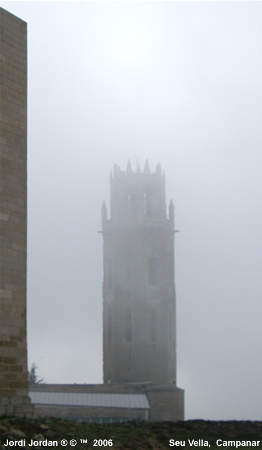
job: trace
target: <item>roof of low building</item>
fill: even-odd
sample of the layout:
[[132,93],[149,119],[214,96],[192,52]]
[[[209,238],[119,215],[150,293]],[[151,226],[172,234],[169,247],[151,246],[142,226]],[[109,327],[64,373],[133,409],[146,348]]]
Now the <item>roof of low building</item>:
[[57,392],[44,392],[32,391],[28,393],[33,404],[44,405],[71,406],[94,407],[128,408],[145,409],[150,409],[149,403],[145,394],[116,394],[94,393],[79,393]]

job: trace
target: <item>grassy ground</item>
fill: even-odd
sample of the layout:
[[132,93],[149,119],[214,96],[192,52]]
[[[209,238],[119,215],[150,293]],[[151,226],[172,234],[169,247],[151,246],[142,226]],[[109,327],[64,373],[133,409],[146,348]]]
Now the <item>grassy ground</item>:
[[[139,422],[130,422],[123,424],[89,424],[58,420],[50,418],[40,419],[28,419],[16,417],[0,417],[0,449],[26,448],[31,449],[41,448],[78,449],[76,450],[91,449],[144,450],[161,450],[173,448],[208,448],[225,450],[227,448],[257,447],[262,449],[262,422],[244,422],[240,421],[220,422],[205,421],[199,420],[174,423],[168,422],[157,423]],[[33,446],[29,445],[32,439]],[[245,441],[251,441],[250,445]],[[11,444],[6,446],[7,441]],[[227,441],[235,441],[230,443]]]

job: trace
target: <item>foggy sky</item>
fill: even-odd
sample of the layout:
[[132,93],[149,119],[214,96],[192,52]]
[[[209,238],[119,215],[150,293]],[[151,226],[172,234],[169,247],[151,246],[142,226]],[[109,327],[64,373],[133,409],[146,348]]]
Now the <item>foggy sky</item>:
[[175,250],[177,309],[178,386],[185,389],[186,418],[262,420],[262,347],[262,245],[261,176],[262,154],[262,2],[22,2],[2,1],[2,7],[28,22],[28,344],[29,364],[37,362],[39,375],[47,383],[102,383],[102,237],[97,231],[101,230],[101,206],[104,199],[109,207],[109,174],[115,162],[125,170],[129,158],[134,169],[138,162],[142,168],[147,157],[152,172],[160,161],[166,174],[167,204],[172,197],[176,210],[176,235]]

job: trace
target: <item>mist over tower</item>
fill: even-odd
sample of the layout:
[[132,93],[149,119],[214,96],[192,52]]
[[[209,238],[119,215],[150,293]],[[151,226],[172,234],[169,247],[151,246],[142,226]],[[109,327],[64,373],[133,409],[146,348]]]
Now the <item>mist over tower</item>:
[[176,345],[175,312],[174,255],[174,208],[172,200],[169,206],[169,216],[166,215],[165,176],[159,163],[152,174],[147,160],[144,168],[141,172],[138,165],[134,172],[129,161],[125,172],[116,165],[110,177],[110,218],[107,217],[107,209],[104,201],[102,208],[102,230],[104,243],[103,254],[104,277],[103,284],[103,361],[104,383],[138,383],[149,382],[161,386],[176,386]]

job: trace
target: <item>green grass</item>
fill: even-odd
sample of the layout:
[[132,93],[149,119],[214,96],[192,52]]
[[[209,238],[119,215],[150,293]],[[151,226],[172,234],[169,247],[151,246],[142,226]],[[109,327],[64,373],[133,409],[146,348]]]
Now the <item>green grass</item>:
[[[220,447],[216,445],[216,439],[242,441],[262,441],[262,422],[236,421],[220,422],[196,420],[175,423],[167,422],[156,423],[142,422],[129,422],[121,424],[94,424],[74,422],[50,418],[38,419],[27,419],[20,417],[0,417],[0,449],[23,448],[19,446],[4,446],[7,439],[20,441],[25,438],[27,449],[41,448],[52,448],[51,446],[43,446],[27,447],[32,439],[42,439],[50,441],[58,441],[59,445],[53,448],[66,449],[90,449],[145,450],[158,450],[183,448],[204,449],[209,447],[190,446],[189,441],[202,439],[210,444],[211,449],[232,450],[232,446],[225,445]],[[185,446],[169,446],[170,439],[177,441],[185,441]],[[68,446],[61,446],[61,439],[67,439]],[[72,439],[77,441],[76,446],[69,446]],[[254,448],[262,448],[260,444]],[[249,447],[238,446],[239,449]],[[112,439],[113,446],[109,445]]]

